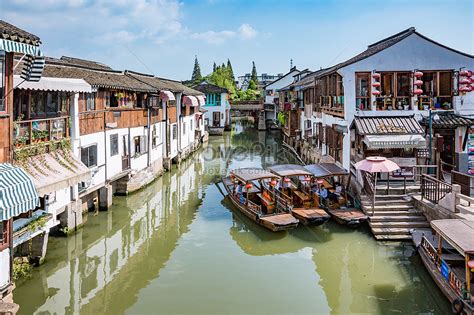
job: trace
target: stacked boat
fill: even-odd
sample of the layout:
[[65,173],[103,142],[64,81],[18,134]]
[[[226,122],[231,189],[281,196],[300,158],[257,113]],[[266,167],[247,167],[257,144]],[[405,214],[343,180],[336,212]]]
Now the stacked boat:
[[[352,201],[347,193],[350,177],[348,172],[334,163],[322,163],[305,166],[291,164],[275,165],[267,169],[257,168],[242,168],[231,171],[230,175],[222,179],[227,195],[238,210],[257,223],[273,231],[280,231],[294,228],[300,224],[307,225],[320,225],[326,222],[332,217],[336,222],[355,228],[368,219],[363,212],[351,207]],[[346,186],[342,185],[345,178]]]

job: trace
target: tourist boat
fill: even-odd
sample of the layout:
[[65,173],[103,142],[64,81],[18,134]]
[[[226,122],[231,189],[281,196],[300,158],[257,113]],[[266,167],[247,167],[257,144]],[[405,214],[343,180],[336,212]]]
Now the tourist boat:
[[[285,164],[281,165],[276,165],[266,168],[271,172],[281,178],[279,188],[274,185],[270,189],[275,195],[274,197],[276,201],[284,204],[288,204],[292,215],[305,225],[320,225],[326,222],[330,219],[330,215],[327,212],[320,208],[319,197],[310,191],[309,183],[311,180],[312,174],[301,165],[291,164]],[[292,179],[295,179],[299,182],[297,186]],[[288,188],[281,188],[285,186]]]
[[235,206],[245,215],[260,225],[265,227],[273,231],[280,231],[292,229],[298,225],[299,221],[291,215],[289,208],[282,208],[271,199],[271,194],[265,186],[263,181],[268,181],[277,180],[278,178],[275,174],[260,168],[241,168],[232,171],[230,175],[222,180],[229,197]]
[[[321,202],[322,207],[326,210],[337,223],[351,227],[357,227],[367,220],[367,216],[364,212],[349,205],[350,201],[351,201],[347,189],[337,193],[337,201],[327,198]],[[312,176],[319,179],[318,185],[327,189],[329,193],[334,195],[336,189],[335,180],[336,176],[341,178],[342,183],[344,178],[348,183],[350,180],[350,174],[343,168],[334,163],[322,163],[318,164],[314,164],[303,167],[312,174]],[[341,182],[341,187],[343,187]]]
[[414,230],[412,233],[413,240],[417,248],[422,261],[432,278],[451,303],[453,314],[461,314],[474,315],[474,222],[472,221],[457,219],[446,219],[444,220],[435,220],[431,221],[431,226],[435,232],[435,235],[429,230],[424,229],[420,230]]

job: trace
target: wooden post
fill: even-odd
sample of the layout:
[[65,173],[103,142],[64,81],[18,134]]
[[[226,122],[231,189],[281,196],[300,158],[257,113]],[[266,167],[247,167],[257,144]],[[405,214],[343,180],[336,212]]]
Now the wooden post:
[[442,250],[442,238],[440,233],[438,233],[438,245],[437,252],[439,256],[441,256]]

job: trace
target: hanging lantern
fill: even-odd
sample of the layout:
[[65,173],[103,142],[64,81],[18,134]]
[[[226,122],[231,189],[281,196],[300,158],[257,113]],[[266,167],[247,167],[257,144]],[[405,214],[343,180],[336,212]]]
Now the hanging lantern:
[[311,178],[309,176],[305,176],[304,181],[309,182],[311,181]]
[[382,93],[381,92],[377,90],[373,90],[375,91],[372,91],[372,94],[376,96],[378,96]]
[[459,80],[459,84],[470,84],[472,83],[472,79],[468,77],[467,78],[463,78]]
[[470,86],[463,86],[459,88],[459,91],[465,93],[470,92],[472,91],[472,87]]
[[471,272],[474,272],[474,260],[469,260],[471,261],[468,261],[467,265],[470,270],[471,268]]
[[372,78],[376,80],[380,79],[381,76],[380,73],[373,73],[372,76]]
[[381,85],[381,83],[379,82],[376,82],[372,83],[372,86],[375,87],[380,87]]
[[317,184],[321,185],[325,182],[321,179],[318,179],[317,182]]
[[415,71],[417,72],[414,72],[414,76],[417,78],[419,78],[423,76],[423,72],[419,71]]
[[290,178],[286,177],[284,180],[285,183],[287,183],[291,182]]
[[423,81],[421,80],[415,80],[414,84],[415,86],[419,86],[423,85]]
[[247,183],[245,187],[246,187],[247,190],[250,190],[253,186],[253,184],[251,183]]
[[277,185],[277,181],[276,180],[272,180],[270,183],[271,186],[276,186]]
[[418,95],[420,95],[424,92],[423,91],[422,89],[415,89],[413,92],[413,94]]
[[469,70],[463,70],[459,72],[459,75],[463,77],[471,77],[473,74],[473,72]]
[[230,174],[230,179],[232,179],[232,181],[235,177],[235,175],[234,174]]

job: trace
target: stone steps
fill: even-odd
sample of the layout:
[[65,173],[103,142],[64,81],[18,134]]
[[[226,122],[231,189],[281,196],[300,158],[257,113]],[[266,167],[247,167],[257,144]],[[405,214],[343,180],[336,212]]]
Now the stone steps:
[[[400,204],[380,205],[375,205],[374,207],[374,211],[396,211],[394,210],[407,211],[413,209],[413,205],[410,203],[406,204]],[[362,204],[363,209],[370,212],[372,211],[372,207],[373,206],[369,205]]]
[[408,215],[395,215],[389,216],[384,215],[380,216],[372,216],[368,219],[372,222],[403,222],[410,221],[408,222],[419,221],[426,221],[426,218],[422,215],[412,215],[414,216]]
[[422,212],[415,209],[411,209],[408,211],[398,211],[394,210],[394,211],[389,210],[379,211],[374,211],[373,215],[371,214],[373,213],[369,212],[370,213],[372,217],[387,216],[422,216],[423,214]]
[[370,222],[369,224],[372,229],[379,228],[429,228],[430,224],[426,221],[406,222],[400,221],[402,222]]
[[379,235],[374,235],[375,239],[379,241],[411,241],[412,237],[411,235],[407,235],[403,234],[402,235],[392,234],[381,234]]

